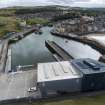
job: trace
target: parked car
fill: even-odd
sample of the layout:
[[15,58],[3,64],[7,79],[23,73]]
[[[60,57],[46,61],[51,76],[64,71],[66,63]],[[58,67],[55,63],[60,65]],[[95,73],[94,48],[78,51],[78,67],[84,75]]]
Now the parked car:
[[36,87],[32,87],[28,89],[28,92],[35,92],[37,90]]

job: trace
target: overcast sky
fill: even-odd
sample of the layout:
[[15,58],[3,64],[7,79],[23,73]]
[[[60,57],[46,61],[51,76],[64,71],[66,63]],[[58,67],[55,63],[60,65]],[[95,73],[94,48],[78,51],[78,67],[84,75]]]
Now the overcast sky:
[[0,0],[0,8],[4,7],[15,6],[36,6],[51,5],[60,5],[71,6],[86,7],[105,7],[105,0]]

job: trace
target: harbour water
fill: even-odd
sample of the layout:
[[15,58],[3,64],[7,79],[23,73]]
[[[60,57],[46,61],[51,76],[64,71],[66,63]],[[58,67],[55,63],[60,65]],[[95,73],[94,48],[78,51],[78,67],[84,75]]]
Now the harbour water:
[[[87,58],[85,57],[92,58],[98,60],[101,55],[101,54],[94,49],[87,45],[71,40],[69,40],[62,38],[54,36],[53,37],[50,33],[50,30],[53,29],[48,27],[44,27],[42,28],[43,34],[41,35],[37,35],[34,33],[31,34],[25,38],[16,43],[12,45],[11,44],[12,52],[12,69],[15,70],[16,66],[21,65],[29,65],[36,64],[42,62],[51,62],[55,61],[55,60],[50,52],[45,46],[45,40],[49,40],[54,41],[58,44],[63,48],[75,58]],[[24,102],[20,103],[15,103],[11,105],[32,105],[27,103]],[[11,104],[7,104],[5,105],[9,105]],[[44,103],[40,104],[42,103],[39,104],[41,105]]]
[[[61,47],[66,48],[66,49],[71,55],[72,56],[75,58],[92,58],[96,60],[98,60],[101,55],[101,54],[89,46],[81,43],[70,40],[69,40],[62,38],[54,36],[53,37],[50,33],[50,30],[53,28],[47,27],[43,27],[42,30],[43,34],[40,35],[33,33],[24,38],[18,42],[12,45],[11,44],[12,52],[12,69],[15,70],[16,68],[16,66],[23,65],[30,65],[39,63],[44,62],[51,62],[55,61],[55,60],[50,52],[45,46],[45,40],[55,41],[57,43],[61,45]],[[68,49],[70,50],[67,50]]]
[[49,31],[50,33],[51,28],[45,27],[43,28],[42,29],[43,33],[44,34],[40,35],[33,33],[24,38],[18,42],[14,44],[10,47],[12,47],[12,69],[15,69],[16,66],[23,65],[29,65],[36,64],[40,62],[51,62],[56,60],[52,57],[52,55],[45,46],[45,40],[51,40],[54,38],[50,35]]
[[99,60],[100,56],[102,56],[101,53],[100,53],[94,49],[90,46],[89,46],[86,44],[85,44],[71,40],[65,39],[61,39],[61,37],[59,41],[59,38],[55,38],[55,42],[67,52],[69,53],[67,54],[70,54],[73,58],[77,59],[82,58],[91,58],[95,60]]

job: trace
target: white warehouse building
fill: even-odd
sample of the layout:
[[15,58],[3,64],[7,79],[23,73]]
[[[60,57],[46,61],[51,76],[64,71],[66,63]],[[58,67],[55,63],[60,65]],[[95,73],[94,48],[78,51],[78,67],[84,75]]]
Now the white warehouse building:
[[37,80],[38,86],[42,94],[43,95],[47,96],[53,94],[55,94],[59,92],[77,92],[81,91],[81,85],[83,74],[74,68],[70,62],[68,61],[62,61],[64,62],[60,62],[46,63],[39,63],[38,66],[38,73]]

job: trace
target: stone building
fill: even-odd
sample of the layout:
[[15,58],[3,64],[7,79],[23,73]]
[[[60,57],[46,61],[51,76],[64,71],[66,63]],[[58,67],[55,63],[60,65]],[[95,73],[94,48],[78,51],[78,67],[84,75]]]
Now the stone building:
[[80,18],[70,19],[63,21],[59,23],[55,26],[58,32],[63,33],[72,33],[80,35],[81,35],[97,32],[105,32],[105,16],[101,17],[103,18],[99,17],[95,17],[81,16]]

